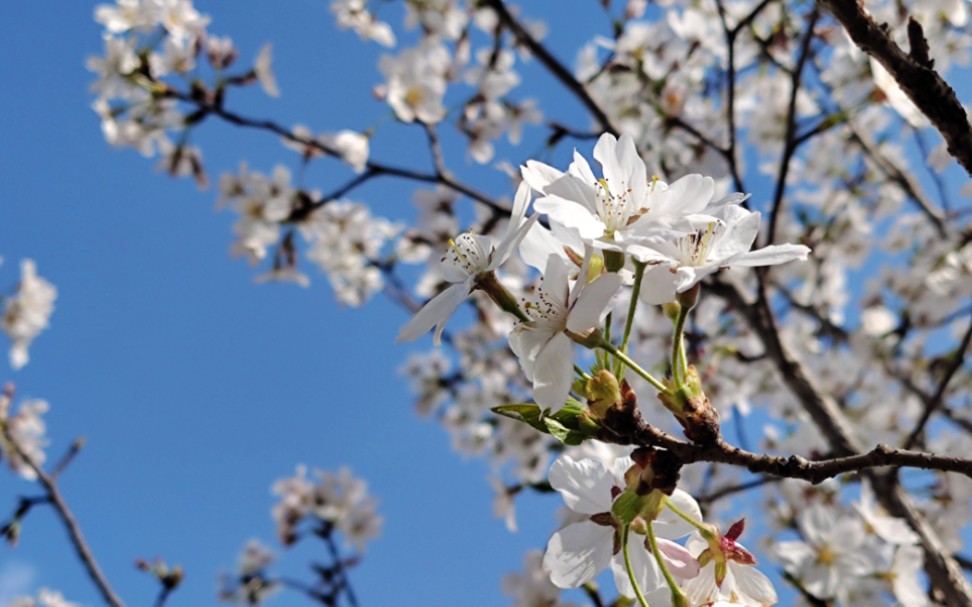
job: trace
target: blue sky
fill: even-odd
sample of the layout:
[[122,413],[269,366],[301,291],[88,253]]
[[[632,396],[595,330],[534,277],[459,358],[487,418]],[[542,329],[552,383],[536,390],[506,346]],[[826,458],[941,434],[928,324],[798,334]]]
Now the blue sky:
[[[232,216],[214,212],[215,191],[199,193],[188,180],[173,181],[132,150],[112,150],[103,140],[91,103],[85,57],[101,52],[100,28],[91,18],[95,2],[61,3],[52,18],[49,5],[21,3],[7,7],[8,31],[2,40],[5,93],[0,96],[0,198],[0,282],[7,287],[18,281],[18,260],[29,257],[60,292],[51,326],[31,347],[31,363],[18,373],[6,368],[0,378],[16,382],[19,396],[49,400],[50,458],[56,458],[76,436],[86,437],[87,446],[62,479],[62,487],[107,575],[129,604],[146,604],[158,591],[152,579],[134,569],[134,559],[160,556],[187,569],[187,578],[172,603],[215,604],[216,574],[233,567],[243,542],[255,536],[273,545],[271,482],[292,474],[297,463],[333,471],[345,464],[369,482],[385,520],[384,530],[352,577],[362,605],[415,604],[501,605],[500,577],[519,568],[525,549],[544,546],[560,499],[547,496],[541,508],[525,511],[520,534],[511,535],[491,513],[491,493],[482,461],[463,461],[451,451],[447,435],[435,424],[414,415],[405,381],[395,374],[409,350],[392,342],[407,314],[379,297],[363,311],[338,306],[321,275],[307,291],[288,285],[256,286],[248,265],[229,256]],[[273,42],[282,99],[271,102],[255,91],[234,100],[234,106],[253,116],[273,116],[284,124],[306,123],[316,130],[363,129],[388,112],[371,98],[370,85],[381,81],[375,65],[379,47],[361,45],[351,32],[336,33],[325,1],[293,0],[282,13],[278,3],[197,2],[214,19],[210,32],[231,35],[248,62],[264,42]],[[100,604],[52,514],[41,508],[28,517],[18,549],[0,548],[0,605],[15,592],[49,585],[84,605]],[[252,168],[268,172],[276,161],[298,162],[271,137],[210,124],[200,142],[213,178],[246,158]],[[409,211],[412,187],[388,181],[361,191],[383,215]],[[16,496],[37,492],[5,472],[0,487],[0,518],[13,511]],[[379,145],[383,158],[407,157],[411,143],[387,138]],[[325,190],[347,176],[323,171]],[[495,176],[493,193],[503,193]]]

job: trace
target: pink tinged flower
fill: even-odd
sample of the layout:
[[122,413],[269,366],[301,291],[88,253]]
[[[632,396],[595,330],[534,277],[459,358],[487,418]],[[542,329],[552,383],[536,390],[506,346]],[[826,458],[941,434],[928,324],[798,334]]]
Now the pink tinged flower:
[[452,284],[425,304],[401,330],[396,338],[397,342],[416,340],[435,326],[434,342],[438,345],[447,319],[469,295],[475,287],[479,278],[494,271],[507,260],[539,216],[525,217],[530,200],[530,188],[525,184],[521,184],[516,193],[513,208],[506,232],[497,244],[491,237],[467,233],[458,236],[445,256],[441,259],[441,269],[444,279]]
[[[543,559],[543,566],[555,586],[562,588],[574,588],[590,581],[606,568],[610,566],[619,591],[627,596],[634,597],[619,544],[620,532],[610,513],[613,500],[623,491],[625,471],[633,464],[629,457],[618,458],[611,469],[594,459],[574,460],[564,454],[552,465],[549,477],[550,483],[562,496],[566,505],[575,513],[586,516],[586,520],[569,525],[552,536]],[[691,528],[668,510],[654,523],[660,549],[670,571],[679,578],[690,577],[698,572],[697,564],[689,551],[669,539],[686,536]],[[648,594],[666,584],[657,563],[645,543],[645,536],[630,531],[628,548],[633,571],[640,588]],[[691,497],[677,489],[672,498],[691,512],[698,513],[698,506]]]
[[558,255],[549,255],[536,301],[527,303],[526,313],[532,320],[517,325],[509,337],[510,347],[519,360],[524,373],[533,382],[534,396],[537,403],[546,407],[561,407],[566,400],[573,377],[572,340],[567,334],[583,335],[598,325],[611,299],[620,287],[621,279],[616,273],[605,274],[588,283],[588,266],[590,255],[589,250],[573,288],[568,285],[568,264]]
[[709,604],[724,601],[728,604],[741,605],[752,607],[767,607],[774,604],[779,600],[771,581],[755,567],[757,559],[737,541],[744,528],[744,519],[731,526],[725,535],[719,534],[712,544],[697,536],[690,538],[687,546],[690,551],[695,554],[702,567],[698,576],[684,583],[683,588],[692,604]]
[[631,253],[643,262],[654,266],[645,273],[641,291],[642,300],[650,304],[662,304],[673,300],[676,294],[688,290],[707,276],[723,268],[766,266],[806,259],[811,249],[805,246],[792,244],[774,245],[751,251],[751,247],[756,238],[760,221],[760,213],[746,210],[735,204],[724,204],[713,213],[714,220],[701,229],[672,241],[659,239],[652,240],[647,246],[632,247]]

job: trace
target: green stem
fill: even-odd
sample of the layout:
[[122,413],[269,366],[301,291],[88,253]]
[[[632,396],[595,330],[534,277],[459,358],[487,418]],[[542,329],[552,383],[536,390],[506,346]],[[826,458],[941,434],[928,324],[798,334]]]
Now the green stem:
[[636,260],[634,261],[635,269],[635,274],[628,314],[627,314],[621,346],[621,350],[627,353],[628,347],[629,337],[633,326],[633,322],[642,282],[643,277],[646,265]]
[[684,330],[687,317],[690,310],[685,306],[680,306],[675,325],[671,358],[672,376],[676,390],[680,388],[684,385],[684,379],[687,374],[687,364],[684,343]]
[[703,537],[707,538],[712,535],[712,531],[701,522],[696,520],[676,506],[670,498],[666,496],[664,499],[664,503],[671,511],[691,525],[698,529]]
[[586,381],[589,381],[592,377],[584,371],[581,367],[574,363],[574,371],[582,378]]
[[670,389],[642,368],[623,352],[607,341],[603,341],[595,346],[610,353],[616,357],[629,367],[636,373],[659,391],[665,393],[670,393]]
[[[522,322],[528,322],[532,319],[520,308],[517,298],[510,293],[500,282],[494,272],[487,272],[476,277],[475,286],[486,293],[501,309],[513,315]],[[450,240],[450,245],[455,249],[455,244]]]
[[630,525],[625,525],[622,529],[622,537],[621,542],[623,555],[626,571],[639,603],[643,607],[649,607],[648,603],[641,591],[634,574],[630,559],[628,544],[628,537]]
[[678,605],[687,605],[687,600],[669,570],[661,554],[653,529],[653,521],[649,521],[647,527],[649,544],[652,552],[672,593],[673,604]]

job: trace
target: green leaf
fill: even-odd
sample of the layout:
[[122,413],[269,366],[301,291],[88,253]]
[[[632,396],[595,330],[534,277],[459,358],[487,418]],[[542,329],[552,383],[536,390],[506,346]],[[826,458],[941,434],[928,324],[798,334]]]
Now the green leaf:
[[538,405],[530,403],[513,404],[498,406],[490,409],[495,413],[527,424],[545,434],[551,435],[566,445],[578,445],[593,435],[587,425],[582,424],[581,414],[586,411],[586,405],[574,399],[570,398],[562,409],[552,414],[549,409],[543,411]]
[[544,423],[544,412],[538,405],[530,403],[523,403],[519,404],[511,404],[498,406],[491,409],[496,414],[526,423],[538,430],[544,433],[548,433],[548,429]]

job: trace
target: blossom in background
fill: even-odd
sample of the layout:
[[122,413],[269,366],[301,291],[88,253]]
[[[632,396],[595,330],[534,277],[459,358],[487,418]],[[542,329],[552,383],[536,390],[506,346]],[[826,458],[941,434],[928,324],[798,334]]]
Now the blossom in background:
[[273,491],[280,499],[273,509],[273,517],[278,526],[278,537],[285,546],[295,542],[298,536],[297,527],[305,520],[314,520],[328,524],[343,534],[346,543],[353,545],[358,552],[363,552],[366,542],[378,536],[383,522],[377,511],[377,500],[367,493],[367,482],[353,476],[348,468],[343,468],[336,474],[326,471],[316,471],[317,481],[312,481],[306,477],[306,467],[300,465],[295,476],[278,480],[273,486]]
[[334,15],[338,27],[342,29],[352,29],[363,40],[371,40],[385,47],[393,47],[397,42],[393,31],[387,23],[379,21],[367,8],[367,0],[333,0],[330,9]]
[[526,304],[525,309],[530,321],[518,323],[509,337],[510,347],[519,360],[524,373],[532,382],[535,401],[545,407],[559,408],[565,403],[573,377],[573,347],[568,332],[581,335],[598,326],[609,302],[620,286],[622,279],[615,273],[604,274],[589,282],[588,271],[591,251],[589,250],[573,288],[569,284],[568,265],[558,255],[550,255],[535,300]]
[[47,327],[54,308],[53,304],[57,297],[57,290],[53,285],[37,275],[35,262],[29,259],[21,261],[21,280],[14,294],[1,300],[3,304],[3,314],[0,320],[0,326],[11,340],[10,361],[13,369],[20,369],[29,362],[28,348],[33,340]]
[[419,47],[407,49],[395,57],[387,55],[382,57],[379,66],[387,81],[384,91],[385,98],[394,111],[398,119],[404,122],[418,121],[430,124],[437,123],[445,117],[446,110],[443,104],[443,97],[447,88],[446,76],[450,66],[450,52],[438,41],[427,39]]
[[435,327],[434,341],[438,345],[446,321],[456,309],[469,295],[475,287],[477,279],[494,271],[507,260],[538,217],[535,214],[528,221],[525,216],[530,200],[530,188],[522,183],[516,193],[510,219],[505,234],[497,241],[490,237],[469,233],[465,233],[457,237],[441,261],[442,274],[446,281],[452,284],[426,303],[400,331],[395,341],[413,341]]
[[822,599],[836,598],[843,601],[845,593],[854,585],[856,579],[864,577],[873,571],[873,564],[864,544],[866,535],[864,527],[859,519],[842,516],[836,510],[815,502],[798,515],[797,522],[803,540],[780,542],[776,544],[775,550],[786,571],[796,578],[808,593]]
[[21,402],[16,413],[8,416],[10,404],[8,397],[4,396],[0,398],[0,419],[5,419],[9,429],[9,433],[17,445],[17,450],[6,444],[4,437],[0,435],[0,444],[11,468],[22,477],[29,480],[35,479],[37,475],[34,470],[20,454],[22,452],[38,466],[44,463],[46,457],[44,450],[49,441],[46,437],[46,426],[42,418],[43,414],[48,411],[49,406],[46,401],[38,399],[32,399]]
[[272,45],[266,43],[260,50],[255,61],[253,69],[255,75],[261,86],[266,94],[272,97],[280,97],[280,92],[276,80],[272,70]]
[[524,556],[524,573],[510,573],[503,577],[502,584],[503,593],[513,598],[513,607],[576,607],[576,604],[563,602],[560,597],[562,590],[553,584],[547,574],[542,567],[543,552],[536,550],[531,550]]

